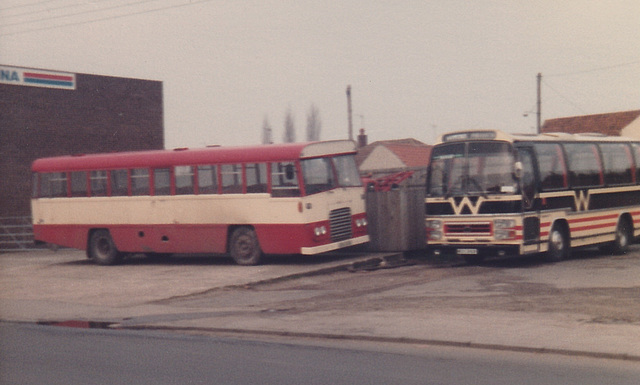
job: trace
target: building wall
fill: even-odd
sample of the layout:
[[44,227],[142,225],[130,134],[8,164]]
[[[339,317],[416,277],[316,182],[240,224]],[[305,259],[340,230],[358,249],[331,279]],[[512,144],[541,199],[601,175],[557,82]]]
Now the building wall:
[[61,155],[135,150],[162,149],[164,145],[163,107],[162,82],[155,81],[82,74],[75,74],[75,89],[51,88],[35,86],[26,86],[17,82],[13,85],[10,80],[22,76],[19,72],[8,77],[12,67],[0,66],[0,70],[5,69],[5,81],[0,83],[0,217],[30,215],[31,178],[30,165],[37,158]]
[[361,173],[376,171],[401,169],[407,167],[398,157],[398,156],[384,146],[376,146],[359,166]]
[[627,126],[622,129],[621,134],[622,136],[626,136],[638,139],[640,139],[640,117],[638,117]]

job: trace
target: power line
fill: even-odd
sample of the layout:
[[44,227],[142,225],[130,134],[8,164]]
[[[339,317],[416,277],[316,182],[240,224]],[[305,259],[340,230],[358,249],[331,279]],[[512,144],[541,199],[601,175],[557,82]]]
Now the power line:
[[13,9],[17,9],[30,7],[47,3],[58,1],[59,0],[43,0],[45,1],[40,1],[31,3],[15,5],[6,7],[0,8],[0,11],[4,11]]
[[638,64],[640,64],[640,60],[635,60],[635,61],[623,63],[616,64],[607,66],[594,68],[586,70],[577,71],[547,75],[545,73],[545,77],[557,77],[582,74],[595,72],[607,70],[611,69],[616,68]]
[[554,88],[549,85],[545,80],[542,80],[542,81],[546,87],[547,87],[553,91],[559,96],[574,107],[580,111],[584,114],[588,113],[584,110],[574,102],[572,101]]
[[[145,14],[157,12],[165,10],[174,9],[205,3],[214,0],[194,0],[190,2],[182,4],[178,4],[141,11],[135,12],[131,12],[123,14],[88,20],[73,22],[46,27],[26,29],[21,31],[0,33],[0,36],[11,36],[34,32],[50,30],[71,26],[75,26],[89,24],[104,21]],[[147,0],[146,2],[155,0]],[[141,2],[137,4],[143,3]]]
[[28,11],[20,13],[16,13],[9,16],[10,17],[14,18],[15,17],[25,16],[56,11],[63,9],[81,7],[87,4],[70,3],[72,4],[61,5],[53,7],[42,8],[40,9]]
[[144,0],[133,3],[130,3],[96,9],[86,10],[74,13],[67,13],[67,14],[45,17],[38,19],[34,19],[21,22],[12,23],[8,24],[4,24],[4,27],[16,26],[35,23],[43,21],[52,20],[69,17],[82,15],[100,12],[112,10],[117,9],[130,7],[146,3],[158,1],[159,0]]

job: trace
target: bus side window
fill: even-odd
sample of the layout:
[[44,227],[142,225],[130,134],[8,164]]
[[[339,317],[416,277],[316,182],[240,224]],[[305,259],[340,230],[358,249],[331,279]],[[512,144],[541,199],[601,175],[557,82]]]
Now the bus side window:
[[91,171],[90,176],[90,180],[91,196],[107,196],[107,171]]
[[279,162],[271,164],[271,195],[274,197],[296,197],[300,196],[300,190],[297,176],[295,163],[291,162]]
[[131,169],[131,177],[132,195],[137,196],[146,195],[150,195],[149,169]]
[[40,174],[38,173],[33,173],[32,176],[32,193],[31,197],[34,198],[38,198],[40,195]]
[[242,193],[243,191],[242,164],[227,164],[221,166],[222,186],[222,193],[227,194]]
[[617,185],[633,183],[634,180],[632,171],[633,167],[633,160],[629,146],[627,144],[619,143],[604,143],[599,145],[602,154],[605,172],[605,183],[608,185]]
[[57,172],[55,173],[45,173],[41,174],[40,183],[40,197],[50,198],[57,197],[67,197],[67,177],[65,172]]
[[217,167],[213,165],[202,165],[197,167],[198,177],[198,194],[218,194],[218,184]]
[[171,195],[170,172],[170,168],[164,168],[160,169],[154,169],[154,195],[158,196],[163,195]]
[[539,171],[541,187],[543,191],[566,189],[568,186],[567,172],[562,149],[560,145],[552,143],[536,143],[534,146],[535,148]]
[[71,172],[71,197],[87,197],[88,195],[87,173],[83,171],[81,172]]
[[632,143],[633,154],[635,158],[635,165],[636,175],[635,179],[636,183],[640,181],[640,144],[634,143],[633,145]]
[[601,162],[597,146],[591,143],[569,143],[565,145],[570,173],[571,187],[583,187],[602,186],[604,183],[603,171],[601,167]]
[[128,170],[124,169],[120,169],[118,170],[111,170],[110,172],[111,196],[128,196]]
[[247,187],[247,193],[267,193],[267,168],[265,163],[259,163],[257,164],[245,164]]
[[194,172],[192,166],[174,166],[175,184],[175,191],[176,195],[194,194]]

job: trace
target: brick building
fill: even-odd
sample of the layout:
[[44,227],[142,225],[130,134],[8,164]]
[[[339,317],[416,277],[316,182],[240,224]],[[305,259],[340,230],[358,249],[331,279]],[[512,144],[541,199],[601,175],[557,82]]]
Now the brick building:
[[30,166],[35,158],[72,154],[157,149],[164,148],[163,119],[163,97],[162,82],[156,81],[62,72],[0,65],[0,217],[30,216],[31,177]]

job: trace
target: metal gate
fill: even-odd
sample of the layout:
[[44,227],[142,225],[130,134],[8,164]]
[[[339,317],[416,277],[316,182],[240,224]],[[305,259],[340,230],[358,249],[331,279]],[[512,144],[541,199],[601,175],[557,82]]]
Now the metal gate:
[[0,252],[18,251],[34,249],[35,247],[33,235],[33,229],[30,216],[20,216],[18,217],[0,217]]

